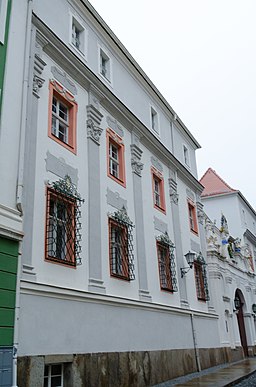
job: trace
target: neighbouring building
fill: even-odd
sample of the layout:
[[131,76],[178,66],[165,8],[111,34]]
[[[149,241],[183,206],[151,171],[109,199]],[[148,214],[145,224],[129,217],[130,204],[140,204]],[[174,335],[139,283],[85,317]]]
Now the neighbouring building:
[[256,248],[256,235],[255,231],[256,213],[240,191],[233,189],[210,167],[203,176],[200,181],[205,187],[201,197],[207,217],[206,222],[207,258],[209,278],[212,291],[211,297],[214,307],[219,316],[219,328],[221,344],[236,350],[242,347],[246,356],[255,355],[256,335],[256,293],[255,270]]
[[[198,181],[195,154],[199,144],[172,108],[87,0],[19,0],[12,3],[6,64],[2,109],[0,139],[1,208],[4,213],[4,232],[9,229],[7,244],[15,240],[17,250],[8,248],[5,253],[10,258],[18,255],[18,241],[24,236],[20,246],[18,291],[16,298],[15,337],[10,344],[15,343],[18,359],[18,386],[137,386],[152,385],[181,375],[242,357],[242,350],[235,351],[220,340],[219,318],[211,298],[212,289],[208,285],[203,205],[200,196],[204,186]],[[16,365],[14,360],[12,385],[16,385]]]

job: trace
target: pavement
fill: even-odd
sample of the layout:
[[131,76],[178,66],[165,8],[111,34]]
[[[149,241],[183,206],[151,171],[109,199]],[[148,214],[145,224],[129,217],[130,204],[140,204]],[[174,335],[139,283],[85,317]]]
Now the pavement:
[[[210,387],[224,387],[233,386],[240,382],[244,379],[256,372],[256,357],[254,358],[248,358],[238,362],[230,364],[230,363],[223,365],[215,367],[199,372],[162,383],[157,385],[157,387],[165,387],[178,386],[187,387],[194,386],[201,387],[205,386]],[[256,384],[252,385],[256,386]]]

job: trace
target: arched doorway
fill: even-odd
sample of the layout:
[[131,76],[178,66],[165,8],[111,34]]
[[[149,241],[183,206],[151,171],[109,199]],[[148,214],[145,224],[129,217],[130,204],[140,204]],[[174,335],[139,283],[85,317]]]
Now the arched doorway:
[[235,295],[235,305],[237,312],[237,318],[239,330],[240,337],[241,343],[242,346],[244,351],[244,355],[248,357],[248,350],[246,334],[244,320],[243,312],[244,298],[241,291],[238,289],[237,288]]

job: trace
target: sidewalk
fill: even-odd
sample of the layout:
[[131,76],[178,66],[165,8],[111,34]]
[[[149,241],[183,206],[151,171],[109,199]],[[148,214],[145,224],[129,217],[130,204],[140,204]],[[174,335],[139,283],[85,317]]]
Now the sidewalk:
[[232,386],[242,380],[256,371],[256,358],[247,358],[247,359],[234,363],[215,367],[196,373],[182,377],[159,384],[154,387],[163,387],[180,386],[185,387],[196,386],[201,387],[205,386],[210,387],[225,387]]

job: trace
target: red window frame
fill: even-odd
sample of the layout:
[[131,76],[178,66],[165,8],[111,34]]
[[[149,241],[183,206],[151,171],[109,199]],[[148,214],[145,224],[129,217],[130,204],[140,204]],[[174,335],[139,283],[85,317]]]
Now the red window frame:
[[198,235],[198,225],[196,211],[196,207],[194,203],[192,201],[188,200],[188,211],[189,223],[190,231],[197,235]]
[[[75,251],[76,235],[76,219],[75,215],[76,207],[76,202],[47,186],[46,197],[46,219],[45,242],[45,260],[51,262],[59,263],[65,265],[76,267]],[[63,219],[57,215],[53,220],[53,225],[51,225],[51,221],[52,217],[51,213],[52,207],[52,202],[53,204],[55,213],[58,212],[58,203],[60,203],[63,210],[65,210],[65,215]],[[60,256],[62,254],[63,248],[65,252],[65,256]],[[65,240],[62,239],[64,234]],[[65,247],[62,246],[64,242]]]
[[[153,200],[154,208],[166,214],[165,196],[164,193],[164,180],[163,176],[158,170],[153,167],[151,168],[152,182],[152,188]],[[157,194],[156,190],[156,184],[158,184],[159,189]]]
[[[76,133],[77,129],[77,104],[74,99],[74,96],[64,89],[58,82],[54,81],[50,81],[49,86],[49,96],[48,119],[48,136],[56,142],[70,151],[76,155],[77,149],[76,139],[77,135]],[[52,118],[54,114],[52,110],[53,98],[55,98],[58,102],[64,104],[68,111],[68,121],[67,119],[68,132],[67,141],[62,141],[58,136],[53,133],[52,128]]]
[[[122,138],[115,133],[112,129],[108,128],[106,132],[107,144],[107,173],[108,177],[109,177],[124,187],[126,187],[125,164],[125,157],[124,159],[125,147]],[[115,158],[110,156],[111,149],[112,147],[116,148],[117,152],[117,157]],[[117,175],[115,175],[113,166],[117,164]]]
[[205,301],[206,301],[206,296],[204,282],[204,277],[202,265],[201,263],[195,261],[194,264],[194,271],[196,287],[197,296],[198,300]]
[[[130,281],[129,265],[128,246],[128,236],[127,227],[114,220],[111,218],[109,218],[109,253],[110,275],[123,280]],[[119,241],[113,240],[113,229],[117,230]]]

